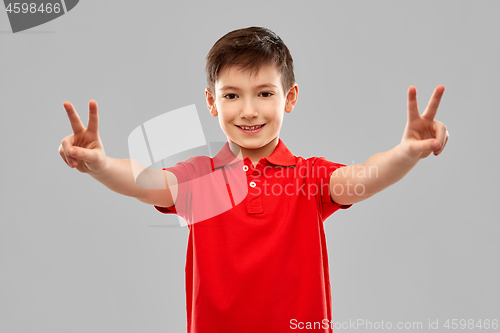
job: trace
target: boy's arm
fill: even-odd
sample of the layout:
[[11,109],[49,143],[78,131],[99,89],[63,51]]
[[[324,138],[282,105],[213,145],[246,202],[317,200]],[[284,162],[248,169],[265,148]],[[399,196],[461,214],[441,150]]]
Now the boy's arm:
[[59,155],[70,168],[74,168],[83,173],[87,173],[107,187],[117,193],[135,198],[144,203],[157,205],[163,207],[170,207],[174,205],[177,193],[177,180],[174,174],[167,171],[145,168],[138,162],[130,159],[116,159],[106,156],[102,142],[99,135],[99,122],[97,102],[93,99],[89,103],[89,120],[87,128],[84,127],[73,105],[69,101],[63,104],[74,132],[63,139],[59,148]]
[[[169,172],[155,169],[145,168],[137,161],[128,159],[115,159],[110,157],[106,157],[107,159],[105,168],[99,172],[89,172],[89,175],[113,191],[123,195],[133,197],[142,202],[148,204],[157,205],[163,207],[170,207],[174,205],[174,199],[170,190],[175,185],[173,180],[175,176]],[[140,174],[136,183],[133,172],[133,168]],[[169,178],[171,174],[173,178]]]
[[408,119],[401,143],[391,150],[373,155],[364,163],[339,168],[332,173],[330,180],[330,190],[332,201],[341,204],[357,203],[370,197],[402,179],[421,159],[429,156],[432,151],[436,157],[442,152],[448,140],[449,135],[444,124],[434,119],[439,104],[444,91],[444,86],[437,87],[424,113],[420,117],[417,105],[415,87],[411,86],[408,91]]

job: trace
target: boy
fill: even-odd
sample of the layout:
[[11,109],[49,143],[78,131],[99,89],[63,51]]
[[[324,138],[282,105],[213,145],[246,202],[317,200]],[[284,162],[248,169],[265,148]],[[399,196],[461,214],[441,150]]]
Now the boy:
[[[291,113],[297,101],[298,88],[294,78],[292,57],[283,41],[269,29],[255,27],[231,31],[217,41],[208,54],[206,67],[208,86],[205,93],[208,108],[213,116],[219,118],[220,125],[229,140],[214,158],[197,156],[163,170],[145,169],[132,160],[118,160],[106,157],[98,132],[97,106],[94,100],[89,103],[89,125],[84,128],[70,102],[64,102],[74,133],[63,140],[59,150],[61,156],[68,165],[90,175],[114,191],[153,205],[159,212],[179,214],[188,222],[189,234],[186,262],[187,332],[288,332],[297,329],[332,332],[331,292],[326,243],[323,222],[338,209],[345,209],[372,196],[403,178],[419,161],[433,152],[437,157],[448,141],[448,134],[444,125],[434,118],[445,87],[437,87],[425,112],[420,116],[417,108],[415,87],[408,89],[408,120],[402,140],[394,149],[371,156],[365,163],[348,166],[317,157],[305,158],[294,156],[279,137],[284,112]],[[148,189],[137,186],[132,171],[135,166],[154,178],[160,175],[165,182],[165,189]]]

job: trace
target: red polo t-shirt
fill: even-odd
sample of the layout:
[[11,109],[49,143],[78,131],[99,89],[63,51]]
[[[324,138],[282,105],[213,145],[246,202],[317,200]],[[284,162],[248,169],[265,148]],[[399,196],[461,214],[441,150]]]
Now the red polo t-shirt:
[[261,159],[255,168],[248,157],[242,160],[235,157],[231,151],[228,142],[215,157],[197,156],[164,169],[173,173],[178,179],[178,194],[175,206],[169,208],[154,206],[159,212],[179,215],[188,223],[189,233],[185,270],[187,317],[187,333],[221,333],[292,332],[302,328],[312,327],[309,331],[332,332],[331,291],[326,241],[323,222],[338,209],[346,209],[353,205],[340,205],[331,200],[329,185],[330,176],[334,170],[345,165],[328,161],[323,157],[302,158],[294,156],[280,138],[278,144],[270,156]]

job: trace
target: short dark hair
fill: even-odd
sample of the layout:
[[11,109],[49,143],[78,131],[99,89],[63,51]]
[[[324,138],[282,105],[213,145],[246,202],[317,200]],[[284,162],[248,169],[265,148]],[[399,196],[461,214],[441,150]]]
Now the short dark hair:
[[249,27],[243,29],[233,30],[222,37],[213,45],[206,58],[207,61],[206,66],[207,81],[210,91],[215,99],[215,84],[219,77],[221,71],[230,66],[235,65],[244,71],[250,70],[250,75],[257,74],[260,68],[265,65],[275,65],[280,73],[284,94],[295,82],[292,57],[287,47],[281,38],[272,31],[266,28],[260,27]]

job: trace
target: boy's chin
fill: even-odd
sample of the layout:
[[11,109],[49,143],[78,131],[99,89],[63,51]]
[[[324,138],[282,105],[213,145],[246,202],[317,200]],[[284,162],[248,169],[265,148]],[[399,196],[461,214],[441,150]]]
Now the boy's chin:
[[263,148],[263,147],[267,145],[264,143],[258,143],[254,144],[247,144],[237,145],[241,148],[239,149],[248,150],[255,150]]
[[263,140],[255,140],[249,139],[243,140],[239,139],[241,140],[229,140],[234,144],[235,144],[241,148],[239,149],[256,149],[261,148],[265,145],[263,142],[259,142]]

